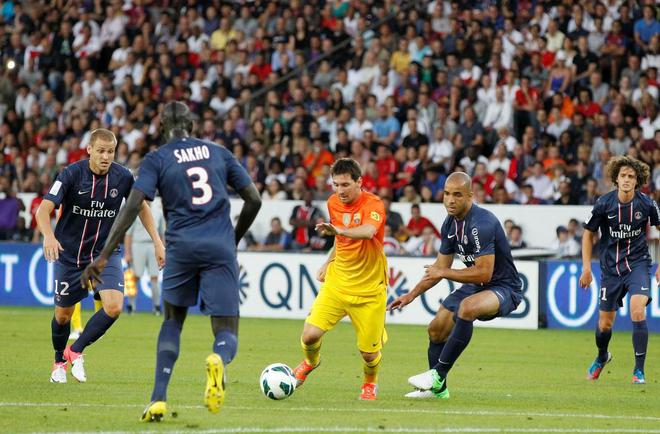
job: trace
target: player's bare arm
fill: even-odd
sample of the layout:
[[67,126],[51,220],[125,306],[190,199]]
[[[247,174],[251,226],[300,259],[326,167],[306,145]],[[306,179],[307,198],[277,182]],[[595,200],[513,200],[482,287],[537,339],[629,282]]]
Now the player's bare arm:
[[579,279],[579,283],[580,287],[587,289],[591,284],[593,277],[592,278],[591,264],[593,243],[594,233],[585,228],[582,237],[582,262],[583,270]]
[[81,283],[83,287],[88,287],[88,282],[101,282],[100,275],[105,267],[110,256],[124,238],[126,233],[140,212],[142,208],[145,198],[144,193],[136,189],[132,189],[124,206],[117,217],[111,229],[103,249],[98,257],[90,264],[86,268],[82,274],[81,279]]
[[144,226],[153,242],[155,255],[159,268],[162,269],[165,264],[165,247],[158,233],[148,202],[144,199],[139,213],[139,217],[143,226]]
[[244,200],[244,203],[235,228],[235,241],[237,245],[249,228],[256,217],[261,207],[261,198],[257,189],[253,182],[238,192],[239,196]]
[[338,235],[353,239],[372,239],[377,232],[377,228],[370,224],[365,224],[351,228],[343,228],[337,227],[329,223],[324,222],[316,225],[316,230],[323,236],[333,236]]
[[490,281],[494,270],[495,255],[493,254],[476,257],[474,266],[461,269],[453,269],[447,266],[438,265],[434,264],[426,268],[425,277],[434,280],[446,279],[461,283],[484,284]]
[[330,250],[329,255],[328,253],[328,258],[325,263],[321,266],[317,272],[316,277],[319,282],[325,282],[325,277],[329,264],[334,261],[335,257],[335,247],[333,246]]
[[[390,311],[397,309],[401,309],[412,302],[417,297],[436,285],[443,279],[441,278],[435,278],[426,273],[425,273],[424,277],[416,284],[412,291],[399,297],[392,302],[387,308]],[[440,269],[445,269],[450,267],[453,262],[453,255],[438,254],[435,262],[426,268],[436,267]]]
[[43,247],[44,258],[49,262],[54,262],[58,260],[60,251],[64,250],[56,238],[52,229],[50,216],[55,208],[54,202],[44,199],[41,203],[35,215],[38,228],[44,236]]

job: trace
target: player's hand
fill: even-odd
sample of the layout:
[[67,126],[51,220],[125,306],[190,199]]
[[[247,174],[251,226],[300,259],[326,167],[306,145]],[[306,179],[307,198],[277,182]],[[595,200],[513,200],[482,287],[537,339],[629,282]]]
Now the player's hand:
[[132,254],[125,251],[124,255],[124,259],[126,263],[130,265],[132,262]]
[[327,270],[327,268],[329,264],[327,262],[321,267],[320,267],[316,274],[316,279],[320,282],[325,282],[325,278]]
[[329,223],[323,222],[324,223],[320,223],[315,226],[316,231],[322,236],[334,236],[338,234],[338,231],[336,227]]
[[407,293],[399,297],[387,306],[387,310],[390,311],[397,309],[401,310],[404,307],[412,302],[416,297],[411,293]]
[[[583,271],[579,279],[579,285],[581,288],[588,289],[591,284],[593,279],[591,271],[587,269],[583,269]],[[656,272],[656,277],[658,276]]]
[[100,277],[107,263],[107,260],[103,258],[98,258],[87,266],[83,272],[81,278],[81,286],[85,289],[93,289],[96,283],[104,283]]
[[165,265],[165,247],[162,242],[157,242],[154,246],[155,255],[159,269],[163,269]]
[[59,256],[59,252],[64,250],[58,240],[53,236],[49,237],[45,237],[43,244],[43,250],[44,256],[47,262],[54,262],[58,260]]
[[658,266],[658,267],[655,274],[656,281],[660,286],[660,266]]
[[426,265],[425,268],[425,273],[423,279],[426,280],[431,280],[433,281],[440,280],[444,277],[443,273],[443,269],[442,269],[435,265]]

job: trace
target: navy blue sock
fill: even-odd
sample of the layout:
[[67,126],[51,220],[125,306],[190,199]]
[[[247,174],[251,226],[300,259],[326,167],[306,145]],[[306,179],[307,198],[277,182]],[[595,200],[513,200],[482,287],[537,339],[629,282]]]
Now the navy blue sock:
[[179,355],[180,339],[182,324],[174,320],[165,320],[162,324],[158,339],[157,350],[157,356],[155,378],[155,383],[151,398],[151,401],[165,401],[166,397],[167,389],[174,365]]
[[640,369],[643,373],[646,355],[648,340],[648,329],[646,320],[636,322],[632,321],[633,329],[632,337],[635,356],[635,369]]
[[457,317],[456,324],[445,345],[440,355],[439,361],[433,368],[444,378],[446,378],[448,372],[461,354],[468,345],[472,336],[473,326],[473,322]]
[[60,325],[56,320],[54,316],[51,323],[52,339],[53,347],[55,351],[55,362],[60,363],[65,362],[63,355],[70,332],[70,322]]
[[436,343],[429,340],[429,344],[427,352],[429,367],[431,370],[439,361],[440,355],[444,347],[446,342]]
[[111,317],[106,313],[104,309],[101,309],[91,317],[80,336],[71,346],[71,350],[77,353],[81,353],[89,345],[93,343],[102,336],[103,336],[116,320],[116,318]]
[[237,352],[237,336],[229,330],[221,330],[215,335],[215,340],[213,346],[213,352],[214,352],[221,356],[224,365],[228,364],[232,361],[235,356]]
[[603,363],[607,361],[608,353],[608,347],[612,334],[611,329],[606,331],[601,331],[599,327],[597,327],[595,335],[596,344],[599,351],[598,354],[598,358],[599,362]]

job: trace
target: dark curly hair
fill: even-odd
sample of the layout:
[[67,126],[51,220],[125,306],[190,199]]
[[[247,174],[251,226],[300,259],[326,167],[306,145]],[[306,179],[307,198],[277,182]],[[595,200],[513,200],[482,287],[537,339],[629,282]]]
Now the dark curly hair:
[[606,172],[613,185],[617,186],[617,178],[622,167],[630,167],[635,171],[637,183],[635,188],[638,189],[645,185],[648,181],[650,176],[650,169],[647,164],[632,157],[626,156],[617,156],[609,160],[606,167]]

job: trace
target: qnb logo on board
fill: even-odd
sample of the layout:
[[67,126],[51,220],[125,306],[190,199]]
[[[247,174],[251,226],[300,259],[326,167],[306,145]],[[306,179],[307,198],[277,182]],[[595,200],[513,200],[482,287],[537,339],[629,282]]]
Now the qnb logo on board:
[[556,321],[567,327],[579,327],[585,325],[594,315],[598,307],[598,299],[599,287],[595,277],[587,291],[579,287],[579,278],[581,269],[575,264],[566,265],[562,264],[551,270],[548,280],[547,296],[548,306],[550,312]]

